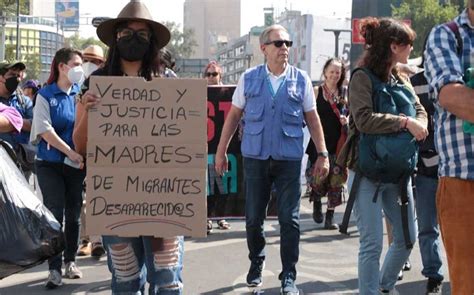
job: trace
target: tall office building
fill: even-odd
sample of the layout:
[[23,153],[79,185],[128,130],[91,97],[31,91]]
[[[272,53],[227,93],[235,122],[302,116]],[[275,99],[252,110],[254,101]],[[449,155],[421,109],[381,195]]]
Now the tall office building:
[[184,29],[194,29],[194,37],[198,44],[193,53],[192,58],[208,58],[214,56],[217,50],[218,43],[227,43],[229,40],[240,37],[241,15],[241,0],[185,0],[184,7]]

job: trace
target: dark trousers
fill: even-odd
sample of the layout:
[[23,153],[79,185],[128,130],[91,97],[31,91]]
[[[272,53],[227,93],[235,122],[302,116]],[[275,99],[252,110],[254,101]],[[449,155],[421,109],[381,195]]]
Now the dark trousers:
[[279,161],[271,159],[265,160],[258,160],[250,158],[244,158],[244,173],[246,197],[246,223],[247,243],[249,251],[249,257],[252,263],[261,263],[265,258],[264,246],[265,247],[264,221],[269,200],[270,200],[270,193],[273,183],[275,186],[276,200],[278,209],[278,218],[280,226],[280,256],[283,267],[281,277],[292,275],[296,278],[296,265],[299,255],[299,242],[300,238],[299,217],[299,212],[301,192],[301,182],[300,177],[301,161]]
[[[36,161],[36,168],[38,181],[43,197],[43,201],[45,205],[52,213],[61,225],[63,225],[63,219],[65,225],[63,229],[65,237],[66,247],[64,253],[64,263],[75,261],[79,241],[80,223],[80,216],[83,199],[83,184],[86,171],[73,168],[62,163],[58,163],[43,161]],[[49,269],[61,271],[62,262],[61,255],[58,255],[49,259]]]

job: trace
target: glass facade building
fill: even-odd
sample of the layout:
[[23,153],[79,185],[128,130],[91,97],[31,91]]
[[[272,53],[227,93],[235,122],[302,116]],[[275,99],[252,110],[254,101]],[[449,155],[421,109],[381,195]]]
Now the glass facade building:
[[[63,47],[64,42],[63,31],[58,27],[56,22],[54,19],[29,16],[20,16],[20,37],[19,35],[20,51],[19,56],[20,60],[26,61],[29,55],[37,55],[41,64],[40,76],[38,77],[41,82],[45,81],[49,75],[51,63],[55,53],[59,48]],[[0,29],[4,29],[5,35],[5,48],[11,47],[16,52],[17,37],[16,22],[16,17],[6,17],[6,22],[4,27]]]

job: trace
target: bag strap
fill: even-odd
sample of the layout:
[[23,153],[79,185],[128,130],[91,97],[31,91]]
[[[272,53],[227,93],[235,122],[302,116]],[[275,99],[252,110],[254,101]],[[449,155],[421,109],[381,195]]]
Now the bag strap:
[[399,185],[400,189],[400,198],[401,216],[402,226],[406,249],[408,249],[409,250],[413,248],[413,244],[411,241],[410,237],[410,233],[408,223],[408,211],[409,207],[408,192],[408,186],[409,180],[411,176],[409,175],[401,178]]
[[363,67],[359,67],[359,68],[354,69],[351,75],[351,80],[356,71],[357,73],[360,69],[362,71],[370,78],[372,90],[372,105],[374,112],[378,112],[378,108],[376,102],[375,103],[375,98],[376,98],[374,94],[375,94],[377,86],[384,83],[377,77],[377,76],[372,73],[372,71],[367,68]]
[[357,170],[355,173],[354,179],[352,183],[351,188],[346,206],[345,212],[344,213],[342,222],[339,227],[339,232],[343,234],[350,235],[347,231],[352,211],[355,201],[357,194],[358,189],[362,178],[362,176]]
[[445,24],[454,34],[455,36],[457,45],[456,48],[458,56],[462,57],[463,43],[462,37],[461,37],[458,25],[457,24],[455,21],[450,21]]
[[326,85],[323,85],[322,87],[323,95],[327,94],[328,98],[329,101],[328,101],[331,107],[331,108],[338,119],[339,120],[341,116],[341,114],[337,107],[337,105],[332,97],[329,97],[330,94],[328,90],[327,89]]

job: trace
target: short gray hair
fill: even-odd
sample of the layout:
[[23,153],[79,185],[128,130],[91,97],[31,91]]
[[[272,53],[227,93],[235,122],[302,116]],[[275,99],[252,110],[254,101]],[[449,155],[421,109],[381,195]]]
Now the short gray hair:
[[269,38],[270,33],[273,31],[282,31],[288,34],[289,34],[287,30],[287,29],[280,25],[276,24],[274,24],[264,29],[259,38],[260,45],[264,45],[266,43],[270,41]]

